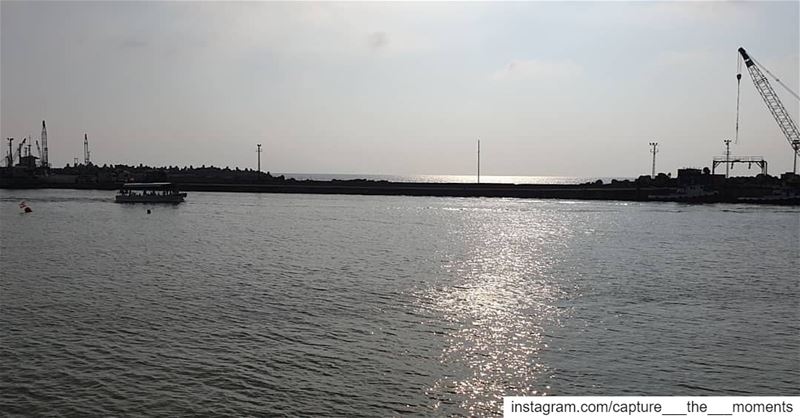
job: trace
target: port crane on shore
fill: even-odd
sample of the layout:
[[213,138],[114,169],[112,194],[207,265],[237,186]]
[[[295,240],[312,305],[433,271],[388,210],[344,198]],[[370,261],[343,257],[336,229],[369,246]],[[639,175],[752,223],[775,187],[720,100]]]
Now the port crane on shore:
[[[762,65],[758,63],[746,52],[744,48],[740,47],[738,51],[752,79],[756,89],[759,93],[787,139],[794,152],[793,174],[797,174],[797,160],[800,155],[800,130],[784,106],[766,77],[759,67],[772,76],[772,74]],[[800,100],[800,97],[774,76],[772,77],[793,95]],[[736,133],[738,139],[739,99],[737,92],[737,110]],[[737,83],[740,84],[741,76],[741,67],[737,73]],[[738,65],[741,66],[741,60]]]
[[[18,144],[17,156],[17,160],[18,158],[20,165],[22,162],[22,158],[23,156],[22,151],[27,139],[28,138],[24,137],[23,138],[19,145]],[[13,157],[12,159],[12,164],[13,162]]]

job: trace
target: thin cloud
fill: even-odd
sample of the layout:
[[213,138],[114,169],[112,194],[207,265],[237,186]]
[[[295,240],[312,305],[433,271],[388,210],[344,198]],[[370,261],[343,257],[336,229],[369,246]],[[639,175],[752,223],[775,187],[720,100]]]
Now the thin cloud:
[[137,39],[126,39],[119,44],[119,49],[129,49],[142,48],[148,46],[149,42],[143,40]]
[[511,61],[503,68],[495,72],[491,75],[491,79],[499,81],[508,80],[533,79],[556,79],[573,78],[579,76],[583,73],[582,67],[572,61],[538,60],[521,60],[517,59]]
[[389,44],[389,38],[387,33],[383,32],[374,32],[369,35],[367,40],[369,48],[373,50],[377,50],[381,49],[385,47]]

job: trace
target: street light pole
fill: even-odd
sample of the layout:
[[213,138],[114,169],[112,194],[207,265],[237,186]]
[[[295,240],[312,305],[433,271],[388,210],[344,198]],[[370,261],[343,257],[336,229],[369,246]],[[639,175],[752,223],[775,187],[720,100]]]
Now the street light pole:
[[260,156],[262,151],[261,150],[261,144],[257,144],[258,163],[258,173],[261,173],[261,161]]
[[480,183],[480,141],[478,138],[477,143],[477,183]]
[[656,155],[658,151],[657,149],[658,143],[656,142],[651,142],[648,144],[652,147],[651,152],[653,156],[652,159],[652,171],[651,178],[655,179],[656,175]]
[[730,146],[731,140],[727,139],[728,140],[724,140],[724,141],[726,148],[726,170],[725,179],[729,178],[729,171],[731,167],[730,154]]

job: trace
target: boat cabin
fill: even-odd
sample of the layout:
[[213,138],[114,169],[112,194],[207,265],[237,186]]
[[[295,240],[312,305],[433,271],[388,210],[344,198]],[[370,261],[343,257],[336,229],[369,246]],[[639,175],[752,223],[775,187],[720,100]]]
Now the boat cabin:
[[115,201],[119,203],[179,203],[184,201],[187,193],[181,193],[175,184],[167,182],[160,182],[156,183],[124,183],[116,196]]

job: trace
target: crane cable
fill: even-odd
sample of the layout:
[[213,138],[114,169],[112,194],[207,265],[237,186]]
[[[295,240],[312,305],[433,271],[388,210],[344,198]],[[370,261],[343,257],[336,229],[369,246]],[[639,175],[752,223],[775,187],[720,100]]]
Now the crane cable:
[[755,63],[774,79],[778,83],[798,100],[800,100],[800,96],[798,96],[798,94],[792,90],[790,88],[774,75],[764,66],[759,62],[757,61],[750,54],[750,57],[754,63]]
[[[740,100],[741,71],[742,61],[737,53],[737,98],[735,138],[734,143],[738,143],[739,130]],[[764,66],[751,55],[750,56],[751,60],[760,67],[785,89],[787,91],[797,99],[800,100],[800,96],[773,74]]]
[[733,143],[738,144],[739,129],[740,107],[740,87],[742,74],[741,73],[741,66],[742,62],[740,58],[737,52],[737,76],[736,74],[737,82],[737,91],[736,114],[735,141]]

